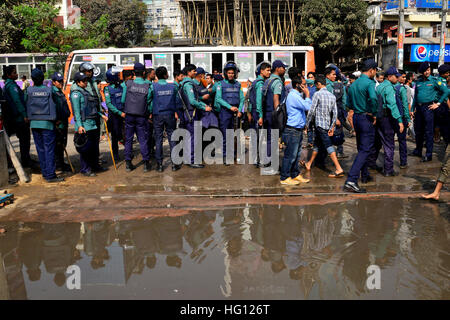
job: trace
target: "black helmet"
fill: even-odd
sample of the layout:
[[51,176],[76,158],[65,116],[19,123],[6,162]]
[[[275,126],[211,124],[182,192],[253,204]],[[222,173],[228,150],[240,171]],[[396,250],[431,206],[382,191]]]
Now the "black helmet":
[[230,61],[226,63],[223,70],[225,74],[229,69],[233,69],[235,72],[239,72],[239,70],[235,62],[231,61]]
[[96,68],[95,67],[92,63],[88,62],[86,62],[82,63],[79,67],[79,71],[82,72],[88,71],[92,71]]
[[80,134],[77,131],[74,136],[74,143],[76,150],[80,153],[84,153],[88,151],[89,151],[90,143],[86,133]]

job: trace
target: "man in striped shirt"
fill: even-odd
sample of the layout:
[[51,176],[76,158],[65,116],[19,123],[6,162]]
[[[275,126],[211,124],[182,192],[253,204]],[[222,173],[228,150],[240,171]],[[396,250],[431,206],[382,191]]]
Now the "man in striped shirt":
[[315,140],[312,157],[309,162],[305,163],[306,170],[311,170],[311,167],[315,159],[319,153],[319,151],[324,152],[326,151],[332,160],[336,168],[335,172],[329,175],[330,178],[339,178],[344,176],[344,172],[339,163],[331,138],[333,136],[338,114],[335,96],[326,89],[326,78],[322,75],[318,75],[315,80],[315,84],[318,91],[315,94],[312,101],[312,107],[308,114],[306,127],[310,129],[310,122],[314,126],[315,134]]

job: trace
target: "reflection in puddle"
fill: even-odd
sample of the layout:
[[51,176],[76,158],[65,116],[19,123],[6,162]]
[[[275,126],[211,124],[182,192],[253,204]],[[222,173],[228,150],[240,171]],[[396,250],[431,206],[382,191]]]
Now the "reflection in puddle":
[[[63,224],[9,223],[7,233],[0,237],[0,299],[120,299],[361,299],[450,299],[450,272],[448,204],[429,204],[415,200],[384,200],[356,200],[340,204],[303,206],[248,206],[227,208],[219,211],[198,212],[178,217],[154,217],[137,221],[107,221]],[[68,290],[66,284],[66,268],[71,265],[78,265],[81,271],[81,290]],[[367,268],[370,264],[381,267],[381,290],[367,290]]]

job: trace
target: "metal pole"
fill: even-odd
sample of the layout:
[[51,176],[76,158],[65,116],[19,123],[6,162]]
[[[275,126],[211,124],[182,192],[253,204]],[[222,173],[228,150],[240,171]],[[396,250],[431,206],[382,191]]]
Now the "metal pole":
[[445,60],[446,33],[447,33],[446,23],[446,19],[448,8],[448,2],[447,0],[443,0],[442,18],[441,27],[440,44],[439,65],[440,65],[444,64]]
[[234,42],[235,46],[242,46],[241,27],[241,22],[240,5],[240,1],[238,0],[234,0]]
[[399,15],[398,36],[398,51],[397,68],[399,69],[403,69],[404,55],[404,37],[405,33],[404,18],[404,0],[399,0]]

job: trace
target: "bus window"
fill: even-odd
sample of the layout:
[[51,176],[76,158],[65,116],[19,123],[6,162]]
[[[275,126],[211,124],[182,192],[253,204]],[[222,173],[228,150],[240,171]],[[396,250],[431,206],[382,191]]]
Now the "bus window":
[[73,82],[74,77],[77,72],[79,71],[79,67],[81,63],[73,63],[71,67],[70,73],[69,82]]
[[214,70],[219,70],[217,71],[222,72],[223,64],[223,57],[222,53],[213,53],[212,56],[212,68],[211,72],[214,72]]
[[264,61],[264,53],[256,53],[256,65],[257,65]]
[[94,74],[94,78],[97,80],[106,81],[106,77],[107,65],[105,64],[95,64]]
[[189,64],[191,64],[191,54],[187,53],[185,55],[185,66]]
[[293,66],[296,67],[300,68],[301,70],[305,70],[305,53],[301,52],[294,52],[293,55]]
[[239,79],[244,80],[245,80],[251,77],[255,78],[255,65],[254,61],[255,55],[254,53],[246,52],[241,52],[237,53],[237,58],[236,62],[240,70],[239,77]]
[[19,64],[18,67],[17,72],[20,79],[24,74],[29,80],[31,77],[31,73],[32,65],[23,65]]
[[144,54],[144,64],[146,68],[152,68],[153,66],[153,55],[151,54]]
[[169,75],[169,79],[173,78],[172,77],[172,54],[163,53],[159,53],[154,55],[154,64],[153,68],[155,68],[155,69],[161,66],[163,66],[167,68]]
[[179,70],[183,69],[181,67],[181,54],[174,54],[173,57],[174,55],[173,62],[173,68],[174,72],[175,70]]
[[2,64],[6,64],[6,58],[4,57],[0,57],[0,63]]
[[32,57],[8,57],[8,63],[31,63],[33,62]]
[[228,53],[226,55],[227,59],[227,63],[229,61],[235,61],[235,54],[233,53]]
[[44,64],[36,64],[36,68],[40,69],[41,71],[45,73],[46,71],[47,73],[47,66]]
[[270,52],[269,51],[267,61],[272,62],[272,53]]
[[[289,67],[286,69],[288,69],[293,66],[291,61],[292,56],[291,52],[285,51],[287,52],[274,52],[273,57],[273,61],[278,60],[280,60]],[[285,76],[287,80],[289,77],[287,71]]]
[[200,67],[204,69],[204,70],[208,72],[212,72],[211,69],[211,54],[209,53],[200,53],[195,52],[193,55],[192,63],[198,68]]
[[120,56],[120,65],[122,66],[129,65],[133,65],[138,62],[139,62],[139,54],[123,54],[121,55]]

